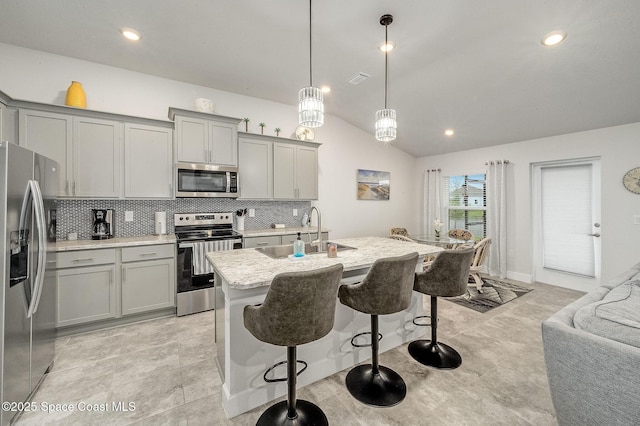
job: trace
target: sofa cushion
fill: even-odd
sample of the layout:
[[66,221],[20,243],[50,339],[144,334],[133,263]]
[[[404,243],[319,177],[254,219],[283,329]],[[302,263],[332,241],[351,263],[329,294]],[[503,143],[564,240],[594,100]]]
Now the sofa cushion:
[[599,301],[580,308],[574,315],[574,324],[576,328],[613,340],[640,348],[640,280],[629,280],[615,287]]
[[601,286],[611,289],[630,280],[640,280],[640,262],[633,266],[629,269],[619,274],[608,282]]

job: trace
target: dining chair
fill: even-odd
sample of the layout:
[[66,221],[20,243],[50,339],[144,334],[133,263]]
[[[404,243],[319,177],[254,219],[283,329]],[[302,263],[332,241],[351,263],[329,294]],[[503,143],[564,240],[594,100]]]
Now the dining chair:
[[482,293],[482,287],[483,283],[481,277],[480,279],[479,273],[482,268],[487,257],[489,253],[489,247],[491,243],[491,238],[485,237],[474,245],[474,254],[470,270],[470,275],[474,280],[477,289],[479,293]]

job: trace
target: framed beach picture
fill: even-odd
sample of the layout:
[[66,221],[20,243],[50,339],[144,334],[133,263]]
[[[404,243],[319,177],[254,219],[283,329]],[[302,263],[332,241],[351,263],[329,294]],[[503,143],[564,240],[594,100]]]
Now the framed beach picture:
[[368,170],[362,169],[358,169],[357,178],[357,200],[389,200],[390,192],[390,172]]

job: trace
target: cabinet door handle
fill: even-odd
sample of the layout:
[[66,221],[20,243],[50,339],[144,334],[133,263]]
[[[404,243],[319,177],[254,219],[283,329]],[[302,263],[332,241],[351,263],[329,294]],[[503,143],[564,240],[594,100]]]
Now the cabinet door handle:
[[255,244],[258,246],[265,246],[269,244],[266,242],[261,242],[259,243]]
[[124,283],[126,280],[126,270],[124,266],[122,266],[122,282]]
[[157,252],[149,252],[145,253],[142,253],[138,256],[152,256],[157,255]]
[[74,259],[73,262],[85,262],[91,261],[95,260],[92,258],[80,258],[78,259]]

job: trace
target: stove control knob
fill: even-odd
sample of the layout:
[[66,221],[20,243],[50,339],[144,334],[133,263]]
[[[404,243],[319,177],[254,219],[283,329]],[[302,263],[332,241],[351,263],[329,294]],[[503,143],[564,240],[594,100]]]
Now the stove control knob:
[[183,217],[179,217],[179,221],[182,221],[183,219]]
[[185,221],[186,219],[188,222],[189,218],[190,217],[186,217]]

